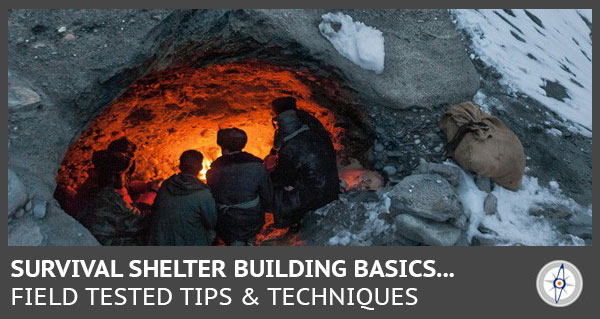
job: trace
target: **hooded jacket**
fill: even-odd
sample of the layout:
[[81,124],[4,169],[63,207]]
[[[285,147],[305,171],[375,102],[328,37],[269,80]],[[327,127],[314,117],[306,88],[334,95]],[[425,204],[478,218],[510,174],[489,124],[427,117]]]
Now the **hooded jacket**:
[[173,246],[195,246],[210,245],[213,239],[211,233],[215,228],[217,220],[217,214],[214,200],[206,185],[195,176],[181,173],[172,176],[161,185],[153,205],[153,220],[149,240],[150,245]]
[[[339,186],[337,167],[330,140],[325,140],[311,129],[298,118],[295,111],[286,111],[277,116],[274,120],[278,123],[278,135],[281,140],[280,147],[277,153],[278,161],[276,166],[271,175],[274,191],[274,227],[283,228],[288,227],[298,222],[306,212],[320,207],[338,198]],[[288,186],[294,187],[292,191],[287,191]]]
[[265,212],[269,210],[272,200],[272,186],[268,173],[263,164],[261,159],[251,154],[244,152],[235,152],[220,157],[211,164],[211,168],[207,173],[207,182],[215,198],[219,213],[218,217],[217,234],[227,245],[235,241],[247,241],[259,233],[265,222]]

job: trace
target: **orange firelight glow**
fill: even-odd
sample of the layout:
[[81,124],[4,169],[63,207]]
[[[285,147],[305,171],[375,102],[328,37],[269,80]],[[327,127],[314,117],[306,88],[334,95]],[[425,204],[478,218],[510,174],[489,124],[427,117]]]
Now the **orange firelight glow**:
[[298,107],[315,115],[332,134],[336,150],[342,149],[340,139],[342,129],[334,125],[336,121],[333,112],[317,104],[313,99],[311,90],[301,79],[309,81],[315,80],[310,74],[256,61],[240,63],[216,64],[201,68],[169,69],[150,74],[134,84],[98,116],[71,146],[65,156],[57,176],[58,192],[63,194],[62,201],[74,197],[78,188],[87,179],[93,151],[107,148],[110,142],[124,135],[138,146],[135,157],[136,169],[133,179],[145,181],[164,179],[178,172],[179,155],[186,150],[193,149],[200,151],[204,156],[203,168],[199,177],[204,181],[211,162],[221,155],[220,147],[216,143],[216,135],[219,128],[236,127],[244,130],[249,138],[244,150],[264,159],[271,149],[274,131],[270,103],[273,99],[283,96],[296,96]]

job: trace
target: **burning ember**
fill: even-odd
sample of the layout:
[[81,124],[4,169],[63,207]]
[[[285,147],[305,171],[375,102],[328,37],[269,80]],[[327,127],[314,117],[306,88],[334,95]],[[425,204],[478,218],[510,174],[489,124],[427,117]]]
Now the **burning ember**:
[[236,127],[245,130],[249,138],[245,150],[263,159],[271,150],[274,131],[270,106],[270,102],[277,97],[288,95],[296,97],[298,107],[314,114],[333,135],[336,149],[341,150],[340,136],[343,130],[336,126],[333,112],[317,104],[312,98],[311,89],[299,79],[312,79],[309,74],[255,61],[253,62],[221,64],[195,69],[190,68],[160,71],[149,75],[137,82],[93,120],[77,141],[71,145],[65,156],[57,176],[57,197],[63,206],[76,195],[77,189],[88,178],[88,171],[92,168],[91,159],[93,151],[106,148],[110,142],[124,135],[137,145],[135,180],[145,181],[164,179],[178,172],[179,155],[185,150],[196,149],[205,156],[200,178],[205,181],[207,171],[214,160],[221,155],[215,138],[219,128]]

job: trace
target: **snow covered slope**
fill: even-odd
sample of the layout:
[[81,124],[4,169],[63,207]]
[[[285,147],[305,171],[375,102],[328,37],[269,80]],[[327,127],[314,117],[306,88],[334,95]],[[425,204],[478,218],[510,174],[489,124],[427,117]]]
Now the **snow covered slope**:
[[462,10],[451,10],[458,28],[470,35],[472,41],[471,48],[474,53],[471,59],[480,59],[485,64],[494,68],[503,75],[501,82],[513,92],[521,92],[537,100],[562,117],[575,125],[571,127],[587,136],[592,136],[592,10]]

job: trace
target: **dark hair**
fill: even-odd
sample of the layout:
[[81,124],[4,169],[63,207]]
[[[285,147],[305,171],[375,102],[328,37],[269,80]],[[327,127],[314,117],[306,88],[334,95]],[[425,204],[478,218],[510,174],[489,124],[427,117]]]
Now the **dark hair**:
[[182,153],[180,157],[180,161],[179,165],[181,172],[191,172],[198,173],[202,168],[203,157],[202,153],[195,150],[187,150]]
[[245,146],[247,142],[247,134],[242,130],[236,127],[232,128],[220,129],[217,133],[217,144],[223,148],[225,148],[230,151],[241,151]]
[[99,182],[98,180],[100,186],[106,186],[110,185],[115,188],[120,188],[124,186],[123,183],[124,172],[130,167],[132,159],[121,152],[116,152],[108,150],[101,150],[93,152],[92,161],[95,170],[98,172]]
[[114,141],[113,141],[109,144],[107,149],[110,151],[118,152],[123,153],[130,157],[133,157],[135,152],[137,148],[136,144],[132,142],[125,137],[124,136]]
[[283,112],[285,111],[292,110],[296,110],[296,99],[288,96],[289,97],[284,97],[278,98],[272,101],[271,104],[272,110],[278,115]]

